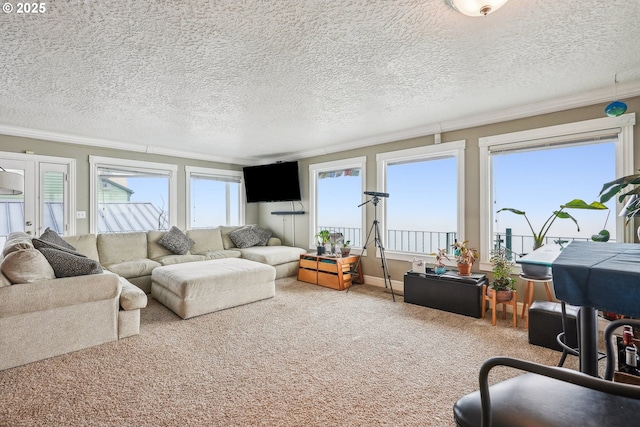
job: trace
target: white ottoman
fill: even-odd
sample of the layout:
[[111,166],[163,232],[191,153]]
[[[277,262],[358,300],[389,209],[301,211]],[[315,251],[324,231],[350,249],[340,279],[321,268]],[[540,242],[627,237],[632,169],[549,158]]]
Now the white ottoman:
[[151,293],[154,298],[184,319],[273,297],[275,293],[275,281],[276,271],[274,267],[253,261],[235,258],[220,259],[191,262],[158,267],[152,271]]

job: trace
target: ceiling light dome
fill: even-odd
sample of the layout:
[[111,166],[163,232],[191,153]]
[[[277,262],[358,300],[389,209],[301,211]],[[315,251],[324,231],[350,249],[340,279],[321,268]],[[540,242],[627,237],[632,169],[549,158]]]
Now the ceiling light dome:
[[507,3],[508,0],[447,0],[451,7],[468,16],[484,16],[497,10]]

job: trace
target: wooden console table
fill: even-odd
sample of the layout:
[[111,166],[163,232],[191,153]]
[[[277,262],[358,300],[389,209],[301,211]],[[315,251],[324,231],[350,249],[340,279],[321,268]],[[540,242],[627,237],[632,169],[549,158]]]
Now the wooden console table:
[[351,286],[354,280],[358,283],[363,283],[363,273],[359,255],[352,255],[345,257],[318,256],[317,254],[301,254],[300,258],[297,278],[298,280],[323,286],[339,290],[343,290]]

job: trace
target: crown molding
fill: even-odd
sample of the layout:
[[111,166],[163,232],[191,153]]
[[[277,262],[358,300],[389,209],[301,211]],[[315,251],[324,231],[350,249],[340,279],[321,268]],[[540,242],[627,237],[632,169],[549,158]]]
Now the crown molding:
[[97,147],[150,154],[162,155],[181,158],[195,159],[229,164],[248,165],[257,164],[256,160],[244,158],[218,156],[207,154],[167,148],[103,139],[56,132],[46,131],[36,129],[5,125],[0,124],[0,134],[58,142],[72,144]]

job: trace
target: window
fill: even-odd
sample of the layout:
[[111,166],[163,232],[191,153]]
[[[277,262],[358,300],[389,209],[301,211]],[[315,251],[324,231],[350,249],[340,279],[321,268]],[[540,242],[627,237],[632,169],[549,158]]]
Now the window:
[[91,156],[91,229],[97,233],[161,230],[167,230],[176,223],[177,209],[176,203],[177,193],[177,166],[173,165],[129,160],[97,157]]
[[189,207],[187,214],[188,228],[197,228],[216,227],[220,225],[240,225],[244,223],[244,206],[242,190],[242,172],[192,167],[186,166],[187,182],[187,203]]
[[365,187],[365,157],[344,160],[310,165],[310,222],[310,247],[315,247],[315,234],[324,229],[328,230],[332,233],[342,233],[344,241],[350,240],[352,247],[363,247],[363,226],[365,218],[364,208],[359,205],[365,201],[364,195]]
[[377,154],[378,174],[378,191],[389,193],[389,198],[384,199],[383,222],[381,233],[387,240],[382,242],[389,258],[405,260],[411,260],[415,254],[429,254],[435,252],[440,248],[447,250],[462,233],[464,151],[465,141],[458,141],[404,150]]
[[[633,171],[632,136],[633,115],[627,115],[617,118],[606,118],[488,137],[480,139],[481,205],[481,268],[490,269],[488,260],[491,249],[500,246],[505,246],[512,253],[514,258],[533,249],[533,239],[531,227],[538,234],[547,219],[563,204],[574,199],[581,199],[588,203],[598,200],[598,195],[604,183]],[[558,240],[589,239],[605,227],[611,233],[610,241],[624,241],[623,219],[617,218],[618,208],[613,200],[608,203],[607,211],[574,209],[565,210],[577,221],[578,226],[570,219],[556,219],[546,235],[545,244]],[[502,208],[512,208],[526,212],[531,228],[523,216],[505,211],[497,213]]]

